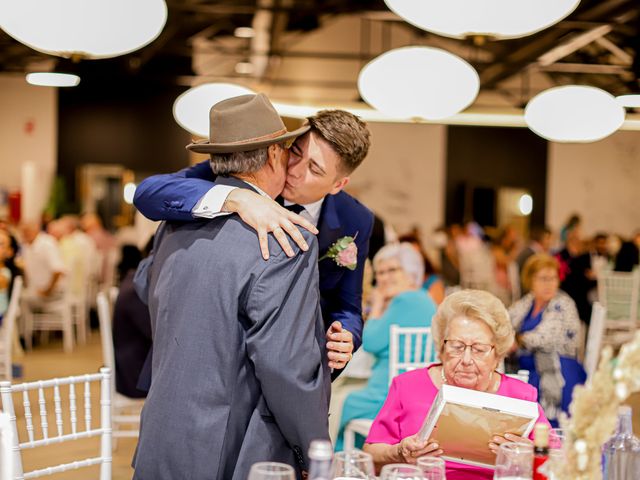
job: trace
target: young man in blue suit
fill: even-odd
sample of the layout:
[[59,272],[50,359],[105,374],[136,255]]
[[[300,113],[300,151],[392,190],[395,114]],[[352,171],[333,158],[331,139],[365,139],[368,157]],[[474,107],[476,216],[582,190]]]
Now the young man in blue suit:
[[263,258],[268,259],[267,235],[272,232],[289,257],[293,255],[286,233],[304,250],[308,248],[296,224],[318,234],[319,258],[323,257],[335,242],[346,236],[354,237],[357,248],[357,265],[352,270],[329,258],[319,261],[321,306],[327,333],[329,366],[337,370],[344,368],[361,343],[362,329],[362,288],[364,267],[373,225],[373,214],[363,205],[342,190],[349,182],[349,176],[365,158],[370,144],[368,128],[360,119],[348,112],[339,110],[324,110],[307,120],[311,130],[296,139],[290,149],[290,157],[286,183],[282,193],[283,205],[247,190],[216,184],[216,178],[207,161],[173,174],[151,176],[137,187],[134,203],[140,212],[152,220],[192,221],[198,218],[210,218],[227,213],[238,213],[242,220],[258,232]]

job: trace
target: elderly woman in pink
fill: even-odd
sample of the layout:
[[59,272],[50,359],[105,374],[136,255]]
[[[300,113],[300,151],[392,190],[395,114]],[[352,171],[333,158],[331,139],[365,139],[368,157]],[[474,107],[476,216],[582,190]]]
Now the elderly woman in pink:
[[[372,455],[377,468],[390,463],[415,463],[418,457],[429,455],[438,456],[445,454],[438,444],[437,435],[425,442],[418,441],[417,434],[441,386],[445,384],[531,401],[537,401],[537,391],[532,386],[499,373],[496,369],[514,343],[514,333],[508,313],[500,300],[488,292],[472,290],[463,290],[450,295],[441,304],[432,323],[433,338],[442,363],[399,375],[393,381],[384,405],[375,420],[367,438],[364,450]],[[447,461],[447,480],[493,479],[493,470]],[[523,438],[507,433],[493,436],[486,448],[496,452],[500,444],[511,441],[530,442],[530,438]],[[539,405],[539,422],[549,423]]]

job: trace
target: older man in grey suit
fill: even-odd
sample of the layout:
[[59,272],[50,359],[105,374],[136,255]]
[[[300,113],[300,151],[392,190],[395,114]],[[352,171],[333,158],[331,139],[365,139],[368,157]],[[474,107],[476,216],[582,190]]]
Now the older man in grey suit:
[[[277,461],[292,464],[300,477],[307,466],[307,450],[311,440],[328,438],[328,413],[330,377],[324,354],[325,333],[318,298],[317,242],[314,236],[303,231],[310,250],[290,258],[281,250],[266,263],[261,257],[256,233],[233,215],[192,223],[165,223],[159,229],[155,245],[155,259],[149,273],[149,299],[154,345],[151,387],[142,413],[140,437],[134,461],[134,480],[189,479],[246,480],[251,464],[260,461]],[[288,132],[265,95],[245,95],[217,103],[210,111],[210,141],[187,146],[194,151],[211,153],[211,168],[230,185],[249,189],[274,198],[283,190],[288,159],[285,143],[306,130]],[[271,239],[270,251],[278,250],[277,241]]]

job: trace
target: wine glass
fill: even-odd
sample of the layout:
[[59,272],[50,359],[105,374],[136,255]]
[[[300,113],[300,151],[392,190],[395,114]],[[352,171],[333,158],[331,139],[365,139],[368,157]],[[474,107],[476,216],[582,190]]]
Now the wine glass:
[[425,456],[417,459],[417,466],[422,470],[424,479],[427,480],[446,480],[445,471],[445,464],[444,460],[438,457],[429,456]]
[[286,464],[274,462],[259,462],[252,465],[248,476],[248,480],[296,480],[296,475],[292,466]]
[[423,480],[424,478],[421,468],[412,465],[404,464],[390,464],[383,466],[380,476],[380,480],[397,480],[402,479],[419,480]]
[[529,480],[532,478],[533,462],[533,447],[531,444],[511,442],[500,445],[496,460],[496,466],[494,475],[494,479],[525,480]]
[[339,452],[334,455],[331,472],[334,480],[355,479],[360,479],[371,480],[375,479],[375,471],[372,456],[360,450],[354,449],[354,450]]

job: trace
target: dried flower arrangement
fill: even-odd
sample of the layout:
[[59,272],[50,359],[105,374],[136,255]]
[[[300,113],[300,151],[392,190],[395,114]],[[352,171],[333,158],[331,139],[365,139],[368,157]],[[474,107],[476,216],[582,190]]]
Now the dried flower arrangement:
[[575,388],[570,408],[571,418],[561,418],[561,425],[565,430],[566,439],[563,448],[564,460],[554,465],[554,477],[558,480],[598,480],[602,478],[601,461],[601,447],[613,434],[616,424],[618,407],[633,392],[640,390],[640,332],[638,332],[632,341],[622,347],[616,360],[612,361],[612,347],[604,347],[597,371],[586,385]]

